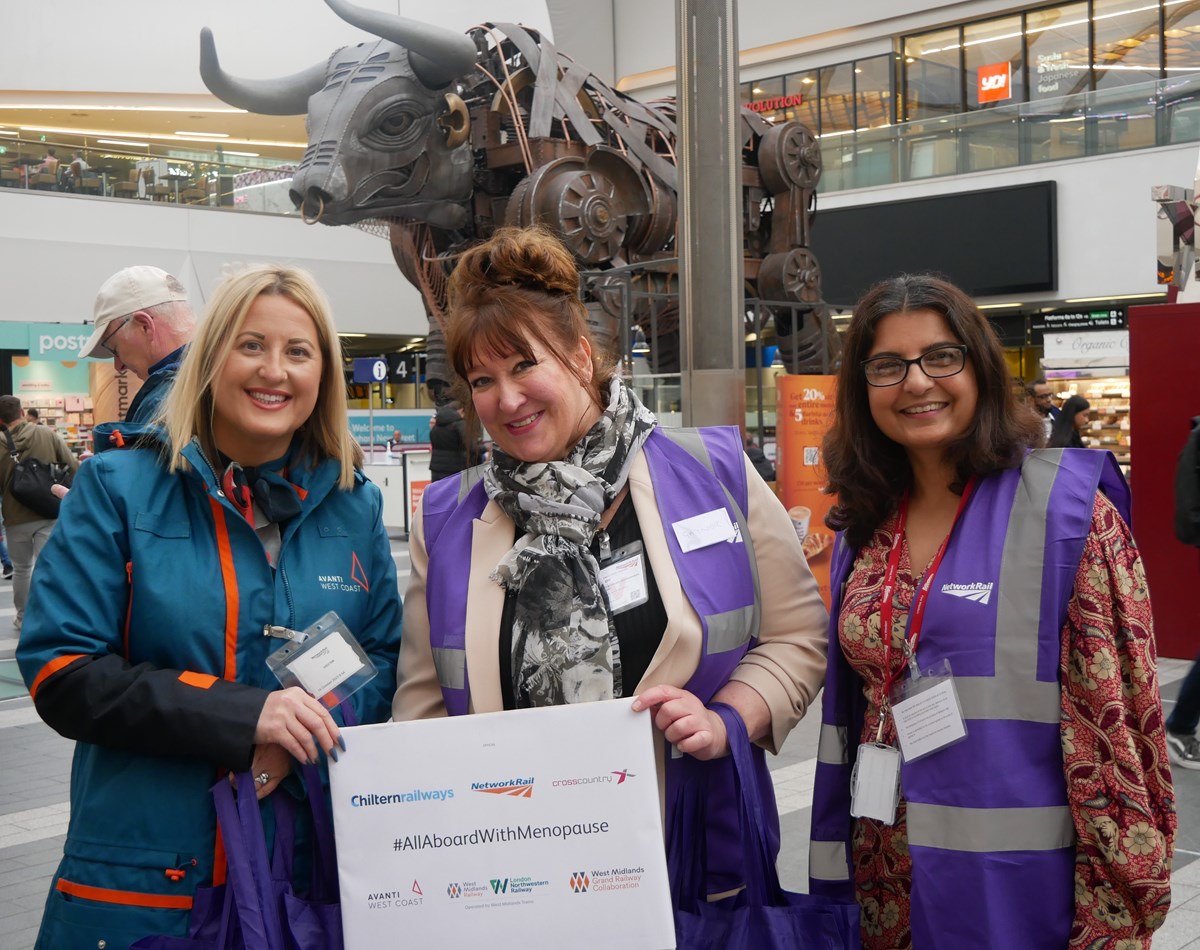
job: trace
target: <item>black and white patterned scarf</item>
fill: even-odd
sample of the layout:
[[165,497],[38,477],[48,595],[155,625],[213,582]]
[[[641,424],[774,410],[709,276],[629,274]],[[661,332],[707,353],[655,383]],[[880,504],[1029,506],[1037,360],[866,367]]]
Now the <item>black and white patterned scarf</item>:
[[602,515],[624,487],[632,461],[657,422],[632,390],[615,377],[610,386],[608,407],[563,461],[525,463],[497,451],[483,478],[486,491],[523,533],[490,576],[517,594],[511,643],[513,684],[517,707],[538,707],[622,697],[619,647],[599,577],[599,565],[590,548]]

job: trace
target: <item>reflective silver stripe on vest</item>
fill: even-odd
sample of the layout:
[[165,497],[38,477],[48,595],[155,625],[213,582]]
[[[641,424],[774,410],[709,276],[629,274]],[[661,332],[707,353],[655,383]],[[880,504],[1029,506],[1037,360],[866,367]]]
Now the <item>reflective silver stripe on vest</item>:
[[752,634],[751,628],[756,622],[756,608],[752,605],[721,613],[707,616],[708,636],[707,653],[712,654],[721,653],[736,649],[745,644]]
[[1058,682],[1023,681],[1013,678],[955,676],[954,680],[964,717],[968,719],[1002,719],[1051,724],[1061,721],[1060,690]]
[[458,495],[458,503],[461,504],[469,493],[476,483],[482,479],[486,465],[480,464],[464,470],[460,473],[460,481]]
[[822,841],[812,840],[809,849],[809,875],[813,878],[829,881],[849,881],[849,868],[845,841]]
[[1075,842],[1075,831],[1068,806],[1001,808],[965,808],[909,802],[907,806],[907,828],[909,845],[968,852],[1048,851],[1072,847]]
[[659,425],[658,429],[662,435],[668,438],[699,461],[711,472],[713,467],[707,448],[699,431],[693,428],[674,428]]
[[432,648],[434,663],[440,686],[446,689],[463,689],[465,685],[465,650],[457,648],[436,648]]
[[1060,469],[1062,450],[1052,450],[1029,456],[1023,466],[1008,523],[997,587],[998,600],[996,618],[995,666],[1002,691],[1009,690],[1019,693],[1037,686],[1038,632],[1040,625],[1047,510],[1051,492]]
[[848,748],[848,727],[831,725],[823,723],[820,728],[819,741],[817,753],[817,762],[833,765],[843,765],[849,762]]

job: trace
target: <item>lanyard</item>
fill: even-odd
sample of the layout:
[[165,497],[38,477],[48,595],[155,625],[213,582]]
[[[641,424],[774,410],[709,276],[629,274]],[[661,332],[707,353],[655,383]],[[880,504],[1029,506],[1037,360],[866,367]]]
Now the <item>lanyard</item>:
[[[883,730],[889,694],[902,671],[891,672],[892,650],[893,602],[903,539],[908,514],[909,496],[907,490],[899,503],[896,532],[891,546],[881,595],[880,618],[880,633],[885,647],[883,687],[879,705],[881,709],[878,742]],[[951,527],[934,556],[919,585],[910,610],[905,651],[912,663],[919,641],[928,595],[947,549],[951,535],[966,506],[975,486],[975,478],[971,477],[960,499]]]

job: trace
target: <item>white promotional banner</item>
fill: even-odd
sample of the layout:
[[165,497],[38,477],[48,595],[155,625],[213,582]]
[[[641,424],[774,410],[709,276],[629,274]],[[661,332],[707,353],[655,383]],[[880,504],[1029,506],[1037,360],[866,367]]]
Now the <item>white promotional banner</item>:
[[563,947],[659,950],[675,946],[650,716],[632,712],[630,699],[346,728],[347,751],[330,770],[346,950],[373,950],[390,947]]

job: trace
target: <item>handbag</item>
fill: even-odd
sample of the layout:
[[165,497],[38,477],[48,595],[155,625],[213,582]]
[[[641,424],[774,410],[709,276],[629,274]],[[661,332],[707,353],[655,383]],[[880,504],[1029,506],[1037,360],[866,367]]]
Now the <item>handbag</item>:
[[295,894],[291,878],[295,847],[295,819],[298,806],[287,792],[278,790],[270,797],[276,821],[273,855],[268,857],[261,812],[250,773],[238,774],[236,794],[225,777],[211,788],[227,861],[226,883],[196,890],[187,937],[151,936],[136,941],[129,950],[343,950],[332,825],[318,769],[306,765],[301,768],[314,828],[311,890],[304,896]]
[[860,912],[857,903],[786,891],[782,888],[768,842],[767,821],[747,732],[738,712],[725,704],[709,704],[725,723],[735,773],[746,881],[743,891],[718,901],[707,901],[706,790],[701,782],[684,783],[667,843],[678,950],[857,950],[861,947]]
[[56,519],[59,515],[61,500],[50,491],[53,484],[69,484],[69,480],[64,481],[61,467],[45,463],[35,458],[20,459],[8,427],[3,425],[4,436],[7,441],[10,458],[14,462],[10,486],[13,496],[25,506],[43,518]]

